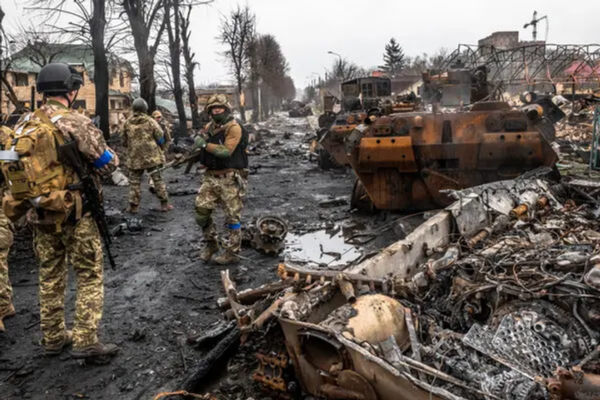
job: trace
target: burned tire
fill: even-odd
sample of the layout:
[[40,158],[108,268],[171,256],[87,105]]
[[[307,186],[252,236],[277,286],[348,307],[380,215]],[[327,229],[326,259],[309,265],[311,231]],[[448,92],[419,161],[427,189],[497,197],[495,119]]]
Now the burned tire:
[[321,147],[318,151],[318,164],[319,168],[326,171],[337,166],[336,162],[326,150],[322,148]]
[[364,213],[373,214],[377,211],[377,209],[372,201],[369,196],[364,186],[360,180],[356,178],[354,185],[350,204],[351,206],[351,210],[357,210]]

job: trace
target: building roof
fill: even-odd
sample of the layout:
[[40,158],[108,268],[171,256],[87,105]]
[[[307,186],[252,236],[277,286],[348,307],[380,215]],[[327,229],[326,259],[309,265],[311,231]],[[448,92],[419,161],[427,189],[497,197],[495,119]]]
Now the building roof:
[[[50,62],[63,62],[75,66],[81,66],[87,71],[89,76],[93,78],[94,60],[93,50],[90,45],[84,44],[58,43],[51,43],[37,42],[29,45],[12,56],[9,70],[14,72],[33,73],[38,73],[42,66]],[[133,69],[128,61],[111,53],[109,56],[109,62],[113,66],[120,66],[124,67],[133,73]]]
[[[158,97],[156,97],[156,106],[164,109],[169,113],[173,115],[177,115],[178,114],[177,109],[176,102],[173,100],[166,99]],[[186,119],[191,120],[192,118],[191,108],[189,107],[185,107],[185,109]]]

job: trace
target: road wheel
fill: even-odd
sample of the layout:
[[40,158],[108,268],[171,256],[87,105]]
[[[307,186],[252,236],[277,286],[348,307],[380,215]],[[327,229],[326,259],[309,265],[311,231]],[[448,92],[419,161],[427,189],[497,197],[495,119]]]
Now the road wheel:
[[364,186],[360,180],[356,179],[355,181],[351,198],[351,210],[355,209],[361,212],[371,214],[375,214],[377,209],[372,201],[369,196]]
[[334,167],[335,167],[336,163],[335,162],[330,155],[325,149],[321,148],[318,151],[318,166],[323,170],[329,170]]

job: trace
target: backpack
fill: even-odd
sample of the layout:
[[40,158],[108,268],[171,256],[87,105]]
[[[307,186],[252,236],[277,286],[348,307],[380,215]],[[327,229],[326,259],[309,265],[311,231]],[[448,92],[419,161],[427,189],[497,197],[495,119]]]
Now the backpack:
[[[5,149],[16,152],[19,160],[4,161],[1,167],[8,189],[15,200],[35,199],[52,192],[64,190],[69,182],[65,168],[59,159],[58,146],[64,144],[64,139],[62,134],[54,124],[65,113],[59,112],[50,118],[40,110],[29,114],[15,129],[11,143],[6,143]],[[32,116],[38,117],[32,120]]]
[[249,132],[245,125],[244,125],[242,121],[236,118],[235,120],[241,128],[242,134],[239,145],[244,151],[247,149],[249,142]]

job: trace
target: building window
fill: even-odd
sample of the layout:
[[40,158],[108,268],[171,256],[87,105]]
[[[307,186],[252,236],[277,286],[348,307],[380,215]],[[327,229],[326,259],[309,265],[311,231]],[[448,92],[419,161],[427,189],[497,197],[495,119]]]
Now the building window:
[[381,81],[377,82],[377,96],[380,97],[390,96],[391,94],[390,86],[388,81]]
[[362,91],[363,97],[373,97],[373,84],[371,83],[364,83],[366,84],[362,84]]
[[119,72],[119,83],[121,88],[125,87],[124,86],[124,81],[125,81],[123,72],[121,69]]
[[117,109],[117,104],[115,100],[110,100],[110,109],[114,110]]
[[28,78],[28,74],[24,73],[16,73],[15,76],[15,86],[19,87],[28,86],[29,83]]
[[84,100],[75,100],[72,105],[72,109],[77,110],[81,109],[86,110],[86,101]]

